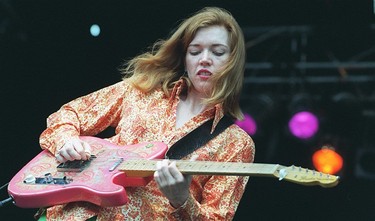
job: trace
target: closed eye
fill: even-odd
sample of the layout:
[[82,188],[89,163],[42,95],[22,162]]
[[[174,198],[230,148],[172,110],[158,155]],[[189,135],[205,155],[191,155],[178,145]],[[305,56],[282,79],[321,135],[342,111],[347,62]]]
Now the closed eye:
[[189,51],[189,54],[194,56],[200,54],[200,51]]
[[217,56],[221,56],[225,54],[226,53],[222,51],[218,52],[220,51],[213,51],[213,54]]

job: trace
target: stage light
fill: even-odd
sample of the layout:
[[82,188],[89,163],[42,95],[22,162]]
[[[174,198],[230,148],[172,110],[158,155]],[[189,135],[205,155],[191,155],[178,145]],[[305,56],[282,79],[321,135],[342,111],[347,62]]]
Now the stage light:
[[298,93],[293,96],[290,102],[288,112],[289,110],[288,128],[290,133],[295,137],[302,140],[307,140],[313,138],[319,129],[319,121],[318,117],[315,113],[316,108],[317,108],[315,103],[310,95],[305,93]]
[[238,119],[235,123],[250,135],[255,135],[257,131],[257,125],[255,119],[250,115],[246,113],[244,113],[244,119],[240,121]]
[[290,119],[288,123],[289,129],[291,133],[292,134],[296,137],[300,139],[308,139],[314,136],[317,132],[319,128],[319,121],[316,115],[315,115],[311,112],[305,111],[302,111],[295,113]]
[[99,25],[95,24],[93,24],[90,28],[90,34],[94,37],[96,37],[100,35],[101,30]]
[[324,146],[313,154],[312,159],[313,164],[317,171],[329,174],[337,174],[342,169],[343,165],[343,157],[334,150],[334,148],[328,146]]
[[238,125],[248,133],[251,135],[259,136],[260,134],[264,134],[265,128],[273,118],[272,117],[273,113],[275,110],[275,102],[270,95],[266,94],[259,94],[255,95],[247,96],[241,100],[240,104],[244,113],[244,120],[235,122]]

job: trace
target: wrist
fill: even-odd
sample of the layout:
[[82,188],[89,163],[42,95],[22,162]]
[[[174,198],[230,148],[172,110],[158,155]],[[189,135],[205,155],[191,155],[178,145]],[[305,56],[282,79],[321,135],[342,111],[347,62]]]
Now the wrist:
[[182,200],[177,200],[169,201],[170,205],[174,208],[176,209],[181,207],[185,204],[186,204],[187,201],[189,197],[188,196],[186,197]]

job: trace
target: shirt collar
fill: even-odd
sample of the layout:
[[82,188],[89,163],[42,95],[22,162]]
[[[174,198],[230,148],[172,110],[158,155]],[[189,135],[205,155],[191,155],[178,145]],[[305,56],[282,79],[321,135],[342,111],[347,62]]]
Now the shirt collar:
[[[211,134],[214,131],[217,125],[224,115],[223,108],[223,103],[218,103],[211,108],[203,112],[203,114],[208,114],[210,115],[206,117],[210,119],[214,118],[213,119],[213,124],[211,130]],[[179,96],[183,90],[184,89],[187,87],[185,82],[182,78],[177,81],[172,90],[169,100],[170,105],[173,105],[173,102],[177,100],[178,101],[179,100]]]

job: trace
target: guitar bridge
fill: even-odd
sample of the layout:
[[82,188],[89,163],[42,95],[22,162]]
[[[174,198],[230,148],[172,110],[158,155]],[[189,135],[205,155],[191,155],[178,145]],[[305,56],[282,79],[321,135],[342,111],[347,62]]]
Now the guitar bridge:
[[96,157],[95,155],[91,155],[91,157],[87,160],[86,161],[82,160],[66,161],[68,162],[60,163],[57,167],[57,171],[60,172],[79,172],[83,171],[86,167],[88,167],[91,162]]

